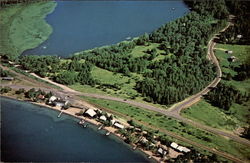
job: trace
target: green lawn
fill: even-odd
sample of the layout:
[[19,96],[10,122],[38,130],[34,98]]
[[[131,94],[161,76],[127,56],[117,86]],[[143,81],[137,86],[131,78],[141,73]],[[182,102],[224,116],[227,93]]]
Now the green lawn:
[[135,107],[124,103],[112,101],[93,98],[87,97],[81,97],[85,100],[91,103],[93,103],[102,107],[110,109],[128,116],[136,120],[148,123],[148,124],[161,128],[174,132],[187,138],[202,144],[227,152],[240,158],[248,159],[246,158],[249,157],[250,151],[247,147],[238,143],[234,142],[222,137],[214,135],[204,131],[198,129],[191,126],[167,117],[163,115],[150,111],[140,108]]
[[157,47],[159,47],[159,44],[157,43],[151,43],[150,45],[146,46],[136,46],[132,51],[130,54],[134,57],[136,58],[141,57],[148,54],[145,52],[148,50],[152,50],[154,48],[156,49],[158,56],[152,60],[155,61],[160,60],[165,58],[166,54],[165,56],[165,51],[163,50],[161,50]]
[[220,110],[220,108],[215,107],[210,104],[204,100],[201,100],[200,102],[194,105],[189,108],[182,111],[182,116],[186,117],[195,121],[197,121],[209,126],[221,129],[232,130],[233,130],[240,126],[238,124],[242,123],[239,120],[232,116],[226,114]]
[[[238,128],[236,127],[242,127],[246,126],[247,116],[249,113],[250,100],[245,104],[240,105],[235,103],[230,108],[229,112],[224,112],[223,109],[213,106],[204,100],[203,100],[198,103],[187,109],[182,112],[182,115],[189,118],[207,125],[213,127],[225,130],[233,130]],[[220,44],[216,44],[216,55],[220,61],[220,65],[224,74],[229,72],[233,76],[238,73],[232,69],[229,65],[239,65],[245,62],[250,56],[249,49],[250,51],[250,45],[236,45]],[[250,79],[242,81],[238,81],[231,79],[233,80],[223,80],[220,82],[231,85],[242,92],[250,92]],[[227,58],[232,55],[238,59],[234,63],[230,63]],[[232,50],[234,54],[229,54],[225,53],[225,50]]]
[[33,48],[37,46],[46,40],[52,32],[52,28],[44,19],[46,15],[53,11],[56,5],[56,2],[48,1],[50,2],[44,2],[25,4],[21,4],[13,5],[10,7],[5,8],[1,8],[0,13],[0,27],[1,25],[0,32],[0,53],[7,54],[12,54],[19,55],[25,50]]

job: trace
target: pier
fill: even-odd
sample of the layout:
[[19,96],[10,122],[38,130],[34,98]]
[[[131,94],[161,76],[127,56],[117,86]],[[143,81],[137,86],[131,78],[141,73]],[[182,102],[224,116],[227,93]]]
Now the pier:
[[63,112],[62,110],[57,117],[60,118]]

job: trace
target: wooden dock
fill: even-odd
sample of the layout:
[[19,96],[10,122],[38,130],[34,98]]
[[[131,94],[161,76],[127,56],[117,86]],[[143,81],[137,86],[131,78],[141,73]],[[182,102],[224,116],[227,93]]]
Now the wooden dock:
[[62,110],[57,117],[60,118],[63,112]]

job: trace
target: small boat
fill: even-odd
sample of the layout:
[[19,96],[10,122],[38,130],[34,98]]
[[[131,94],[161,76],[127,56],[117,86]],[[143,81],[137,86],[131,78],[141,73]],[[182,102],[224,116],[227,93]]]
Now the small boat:
[[175,8],[172,8],[172,10],[175,10]]
[[43,45],[43,49],[46,49],[48,47],[44,46]]
[[88,124],[86,124],[82,126],[85,128],[88,127]]
[[151,156],[150,154],[148,157],[149,159],[153,157]]
[[83,120],[82,120],[77,123],[81,125],[82,125],[86,122]]
[[110,135],[110,132],[108,132],[105,134],[106,136]]
[[126,40],[130,40],[131,38],[132,37],[127,37]]
[[134,146],[133,149],[134,150],[138,147]]

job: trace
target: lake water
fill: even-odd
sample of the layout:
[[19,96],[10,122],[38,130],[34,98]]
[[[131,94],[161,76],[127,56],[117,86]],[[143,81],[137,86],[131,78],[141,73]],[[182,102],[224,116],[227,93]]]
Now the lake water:
[[74,162],[128,162],[150,162],[141,152],[132,150],[129,146],[113,135],[105,136],[105,133],[98,131],[97,127],[90,125],[93,127],[83,128],[77,125],[78,120],[72,117],[66,115],[62,115],[61,118],[57,118],[58,112],[42,107],[28,103],[1,97],[1,161],[13,162],[17,161],[26,162]]
[[25,55],[29,54],[42,55],[56,55],[65,57],[75,52],[105,45],[117,43],[124,40],[128,37],[135,37],[145,33],[145,32],[149,33],[156,29],[167,22],[168,22],[182,16],[189,11],[186,5],[181,1],[176,0],[174,1],[57,1],[58,5],[53,13],[47,16],[46,20],[53,28],[53,32],[47,41],[43,43],[35,49],[28,50],[23,53]]

